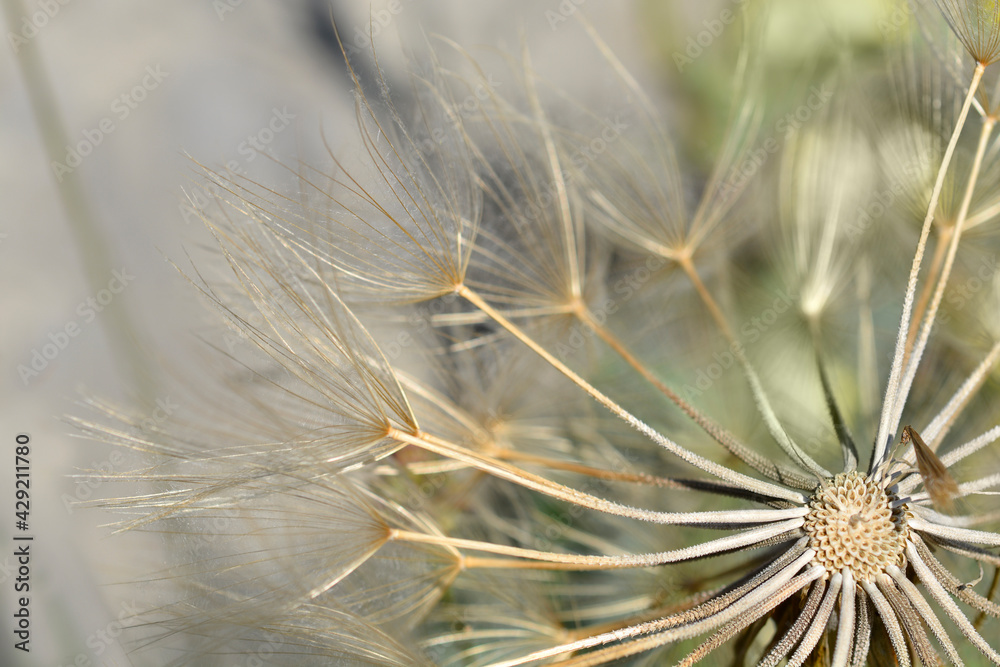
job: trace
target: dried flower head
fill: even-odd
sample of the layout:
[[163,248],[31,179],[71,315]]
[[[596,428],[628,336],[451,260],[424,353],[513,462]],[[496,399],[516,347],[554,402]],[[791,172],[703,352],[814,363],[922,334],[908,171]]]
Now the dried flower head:
[[[966,362],[978,342],[959,327],[937,336],[975,193],[997,156],[992,119],[984,117],[975,146],[959,145],[982,70],[949,98],[948,133],[939,142],[915,116],[890,115],[868,128],[849,107],[816,91],[800,112],[754,150],[760,106],[741,98],[718,163],[708,176],[685,172],[666,125],[631,76],[595,36],[597,58],[637,108],[605,116],[545,86],[527,56],[488,65],[452,45],[429,53],[414,77],[412,109],[357,94],[363,163],[302,172],[299,197],[284,197],[249,181],[217,178],[228,194],[206,218],[234,281],[194,281],[248,342],[222,386],[205,391],[206,420],[147,432],[89,424],[94,433],[151,455],[151,466],[131,476],[154,489],[110,504],[134,515],[124,526],[163,530],[182,554],[160,578],[174,596],[142,617],[148,646],[191,663],[234,652],[274,655],[280,664],[491,665],[693,664],[731,641],[733,664],[833,665],[962,663],[969,646],[1000,665],[982,624],[1000,608],[969,574],[970,566],[1000,567],[998,512],[978,502],[1000,484],[1000,475],[971,468],[1000,436],[990,378],[1000,354],[1000,338],[987,326],[989,350]],[[981,63],[995,59],[989,4],[940,3],[952,26]],[[887,163],[911,151],[936,163],[921,169],[918,217]],[[931,236],[948,179],[961,183],[950,224]],[[887,316],[900,317],[889,369],[879,365],[880,328]],[[914,73],[932,71],[914,67],[895,72],[901,109]],[[784,155],[768,169],[747,164],[780,149]],[[852,434],[873,442],[867,466]],[[930,243],[936,253],[927,272],[922,261]],[[872,200],[894,215],[873,215]]]
[[953,32],[977,63],[987,66],[1000,59],[1000,5],[993,0],[934,0],[936,4]]

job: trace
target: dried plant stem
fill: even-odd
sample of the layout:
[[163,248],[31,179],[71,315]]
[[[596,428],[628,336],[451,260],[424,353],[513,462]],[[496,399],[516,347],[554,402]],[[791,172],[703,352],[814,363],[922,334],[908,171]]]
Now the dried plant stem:
[[568,630],[565,634],[568,640],[577,640],[597,634],[603,634],[672,615],[687,613],[714,597],[721,589],[702,592],[674,603],[644,610],[627,618],[594,625],[589,625]]
[[719,328],[729,343],[731,351],[741,365],[752,392],[759,411],[773,438],[784,451],[804,469],[822,479],[832,477],[832,473],[821,466],[807,454],[790,438],[781,425],[757,375],[743,351],[743,346],[734,334],[719,306],[700,278],[689,256],[684,256],[680,261],[680,265],[692,282],[697,292]]
[[[992,601],[997,592],[998,588],[1000,588],[1000,567],[994,567],[994,574],[988,591],[985,597],[988,601]],[[981,611],[979,615],[974,619],[973,624],[974,628],[979,630],[987,617],[986,611]]]
[[821,603],[795,651],[787,663],[788,667],[800,667],[808,658],[825,633],[827,626],[842,585],[842,575],[838,572],[834,572],[830,578]]
[[917,587],[895,566],[891,566],[886,570],[933,633],[953,664],[961,665],[962,661],[957,651],[940,621]]
[[655,443],[692,465],[719,478],[768,497],[779,498],[802,504],[807,500],[800,493],[738,473],[681,447],[633,415],[577,374],[485,301],[481,296],[466,285],[461,285],[457,290],[458,294],[491,317],[496,322],[611,412]]
[[[718,618],[709,618],[701,623],[713,622],[713,626],[718,626],[731,619],[739,619],[749,615],[751,622],[825,574],[824,568],[816,566],[789,580],[771,580],[759,589],[767,595],[752,601],[756,604],[745,604],[732,608],[734,612],[717,614]],[[677,628],[643,637],[631,642],[613,646],[564,661],[554,663],[552,667],[591,667],[641,653],[700,633],[693,632],[687,628]]]
[[924,430],[924,434],[932,451],[936,451],[942,441],[949,431],[951,426],[989,376],[990,372],[1000,359],[1000,341],[997,341],[983,360],[970,375],[941,411]]
[[968,218],[965,225],[965,229],[971,229],[985,223],[1000,213],[1000,203],[998,203],[980,210],[974,215]]
[[927,565],[923,561],[912,541],[907,544],[906,553],[918,577],[930,593],[933,598],[971,643],[975,646],[989,659],[995,663],[1000,665],[1000,654],[993,650],[982,636],[977,631],[955,603]]
[[746,491],[740,487],[712,481],[695,480],[663,477],[646,473],[620,472],[552,458],[505,449],[490,452],[499,459],[539,465],[550,469],[575,473],[606,481],[615,481],[682,490],[696,489],[714,491],[720,494],[746,495]]
[[849,567],[841,570],[842,584],[837,633],[833,655],[831,662],[831,667],[846,667],[850,658],[852,640],[854,636],[856,605],[855,599],[856,587],[854,577]]
[[806,514],[805,508],[794,508],[779,510],[747,510],[681,513],[661,512],[625,506],[557,483],[507,464],[495,458],[486,456],[428,433],[410,433],[391,427],[387,429],[387,437],[402,443],[410,444],[439,455],[457,460],[497,477],[549,496],[590,509],[647,522],[676,525],[701,525],[712,526],[753,524],[785,519]]
[[942,188],[956,145],[986,67],[979,62],[976,67],[957,122],[939,167],[909,274],[892,367],[886,389],[879,427],[869,468],[870,474],[880,467],[888,453],[889,441],[898,423],[893,424],[895,408],[900,399],[900,388],[904,369],[903,365],[917,283],[924,253]]
[[779,639],[775,637],[772,648],[760,661],[758,667],[775,667],[780,662],[785,659],[801,638],[809,626],[823,598],[827,583],[821,579],[811,586],[805,601],[802,605],[795,620],[783,626],[786,628],[784,634]]
[[682,256],[678,261],[681,267],[692,283],[701,300],[708,310],[720,331],[731,345],[738,341],[721,309],[699,276],[690,257]]
[[[823,568],[812,568],[797,577],[794,576],[816,556],[813,550],[808,550],[748,591],[740,589],[744,596],[733,599],[732,603],[718,610],[711,600],[706,604],[713,612],[704,616],[693,614],[680,614],[600,634],[592,635],[583,639],[534,652],[514,659],[491,664],[489,667],[513,667],[560,655],[631,638],[658,633],[649,638],[655,641],[643,651],[673,641],[697,636],[708,630],[722,625],[768,598],[773,592],[781,590],[786,584],[802,588],[812,581],[821,577],[824,572]],[[632,643],[614,648],[636,647]],[[629,655],[639,652],[634,650],[623,655]],[[618,654],[609,658],[624,657]]]
[[954,448],[941,457],[942,463],[949,467],[955,463],[980,450],[1000,438],[1000,426],[995,426],[985,433],[962,445]]
[[718,443],[739,459],[759,472],[774,480],[802,489],[814,489],[815,481],[792,470],[778,465],[739,442],[732,434],[707,417],[677,394],[652,373],[609,329],[598,322],[589,310],[583,309],[577,314],[581,321],[594,331],[603,341],[647,381],[663,394]]
[[758,543],[795,529],[802,524],[801,520],[792,519],[788,521],[770,524],[690,547],[671,551],[642,554],[625,554],[616,556],[598,555],[591,556],[542,551],[472,540],[393,529],[389,531],[388,540],[438,545],[496,554],[511,557],[506,559],[490,559],[462,556],[461,565],[465,568],[501,568],[567,570],[577,571],[651,567],[694,559]]
[[917,325],[924,316],[932,294],[932,289],[939,276],[950,242],[955,230],[955,225],[941,228],[936,242],[934,255],[928,269],[928,274],[913,312],[910,324],[910,330],[907,338],[903,364],[905,368],[908,364],[919,329]]
[[551,469],[581,474],[590,477],[607,481],[618,481],[636,483],[669,488],[686,488],[685,484],[676,480],[656,476],[645,473],[632,473],[618,472],[592,466],[509,450],[498,450],[490,453],[500,459],[540,465]]
[[683,622],[692,622],[706,617],[724,608],[747,592],[754,588],[770,574],[779,570],[805,551],[808,538],[800,538],[795,545],[774,560],[773,555],[766,554],[743,564],[714,573],[708,577],[701,579],[702,583],[715,579],[725,579],[737,573],[744,574],[748,566],[752,568],[762,566],[755,574],[733,585],[700,592],[681,601],[646,610],[632,617],[602,624],[585,626],[566,633],[569,638],[580,639],[596,634],[602,634],[629,627],[640,623],[671,616],[683,618]]
[[983,123],[982,130],[961,206],[950,242],[947,255],[922,327],[906,370],[895,407],[892,425],[892,433],[898,426],[904,405],[924,351],[928,342],[954,263],[961,238],[964,224],[979,175],[985,153],[995,122],[992,118],[987,117]]
[[[550,469],[574,473],[601,480],[645,485],[678,490],[695,490],[729,496],[760,501],[760,497],[740,487],[722,482],[706,480],[660,477],[646,473],[614,471],[564,460],[505,449],[490,449],[488,454],[500,460],[533,464]],[[447,473],[470,468],[469,464],[451,459],[428,460],[408,464],[405,470],[414,475],[425,475]],[[394,468],[388,468],[380,472],[393,475],[399,472]]]
[[689,667],[697,662],[732,638],[737,634],[750,626],[763,620],[768,613],[800,589],[797,586],[798,582],[792,581],[780,591],[750,613],[736,618],[717,631],[697,648],[685,657],[681,662],[677,663],[677,667]]
[[818,340],[814,339],[816,362],[824,395],[834,428],[840,442],[844,467],[844,471],[851,471],[856,470],[858,461],[858,453],[842,413],[836,401],[826,368],[821,355]]

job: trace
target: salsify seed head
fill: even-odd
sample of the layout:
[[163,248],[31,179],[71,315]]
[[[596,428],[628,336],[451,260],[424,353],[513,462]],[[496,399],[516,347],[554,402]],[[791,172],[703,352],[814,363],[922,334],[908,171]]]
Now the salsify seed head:
[[904,552],[908,533],[903,509],[892,507],[893,496],[886,493],[882,486],[856,471],[839,474],[818,489],[809,504],[810,511],[803,527],[810,538],[810,547],[816,551],[815,562],[826,568],[830,574],[840,572],[845,568],[849,568],[856,580],[872,582],[890,566],[903,567],[905,560]]
[[975,60],[985,66],[996,62],[1000,55],[1000,5],[994,0],[934,0],[954,33]]
[[[670,126],[596,34],[595,50],[622,91],[624,111],[603,116],[545,83],[526,54],[492,68],[451,44],[453,68],[432,50],[408,109],[358,93],[359,167],[346,157],[300,175],[300,198],[239,177],[228,182],[218,215],[205,215],[231,279],[191,281],[243,337],[195,401],[206,417],[139,428],[143,422],[106,407],[112,425],[84,424],[93,434],[141,452],[151,463],[114,479],[142,482],[153,490],[106,503],[127,515],[121,528],[160,530],[171,544],[169,569],[152,584],[169,590],[141,620],[144,649],[164,651],[153,664],[222,664],[215,658],[264,646],[284,664],[487,666],[693,664],[730,642],[738,665],[826,665],[937,664],[939,651],[957,665],[968,647],[1000,665],[1000,653],[989,643],[1000,609],[985,585],[963,583],[978,564],[997,566],[997,511],[955,513],[945,500],[994,495],[1000,474],[975,470],[1000,435],[991,376],[1000,360],[1000,341],[970,361],[961,354],[969,332],[938,315],[944,304],[970,310],[985,297],[987,275],[952,290],[968,258],[965,231],[980,226],[975,243],[990,248],[994,200],[976,204],[1000,162],[993,124],[962,134],[975,89],[936,86],[937,69],[901,67],[888,94],[914,98],[899,109],[945,106],[925,124],[915,111],[869,121],[847,89],[814,92],[770,132],[755,103],[739,102],[716,165],[705,173],[682,162]],[[937,210],[954,211],[953,223],[933,225]]]

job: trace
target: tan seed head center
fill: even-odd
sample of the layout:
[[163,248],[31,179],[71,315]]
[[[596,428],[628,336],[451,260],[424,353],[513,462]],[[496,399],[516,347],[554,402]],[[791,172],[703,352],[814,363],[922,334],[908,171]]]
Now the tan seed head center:
[[810,513],[806,516],[805,529],[810,538],[810,547],[816,551],[815,561],[832,573],[848,567],[856,580],[874,581],[876,575],[884,571],[890,565],[903,566],[905,546],[908,532],[903,511],[890,508],[890,499],[883,489],[867,480],[862,474],[854,471],[837,475],[830,484],[817,490],[810,503]]

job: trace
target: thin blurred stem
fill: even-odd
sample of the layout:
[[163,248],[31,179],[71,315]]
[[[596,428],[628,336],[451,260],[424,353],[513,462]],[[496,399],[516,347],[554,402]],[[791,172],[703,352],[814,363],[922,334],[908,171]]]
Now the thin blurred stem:
[[869,468],[869,474],[881,465],[886,455],[891,436],[895,433],[895,427],[892,423],[901,383],[904,366],[904,360],[916,288],[924,253],[946,174],[956,146],[984,72],[985,65],[977,63],[962,109],[940,165],[910,270],[890,377],[887,384],[879,427]]
[[865,431],[872,430],[876,419],[874,412],[878,400],[879,388],[874,319],[871,301],[871,268],[868,260],[862,258],[860,270],[857,275],[857,293],[859,304],[857,374],[858,380],[858,402],[863,408],[863,422]]
[[732,454],[754,469],[772,479],[802,489],[813,489],[815,485],[814,481],[791,470],[780,466],[742,444],[729,432],[704,415],[662,382],[606,327],[599,323],[588,309],[582,307],[577,314],[581,321],[594,331],[603,341],[647,381],[663,394],[710,436]]
[[685,255],[678,261],[692,282],[696,290],[721,331],[729,343],[731,351],[741,365],[754,397],[759,412],[773,438],[784,451],[804,469],[821,479],[832,477],[832,473],[821,466],[800,448],[787,434],[779,421],[759,379],[744,352],[742,343],[736,338],[721,309],[698,275],[689,255]]
[[891,428],[893,434],[898,426],[911,387],[932,329],[952,271],[962,235],[963,227],[971,202],[991,133],[996,121],[991,117],[987,117],[984,121],[977,149],[960,210],[956,220],[947,255],[929,307],[904,375],[895,406]]
[[815,357],[824,395],[835,432],[841,445],[844,468],[844,472],[856,470],[858,461],[858,453],[845,421],[837,403],[829,379],[819,348],[818,341],[814,338]]
[[965,229],[971,229],[985,223],[993,218],[1000,213],[1000,202],[984,209],[980,210],[974,215],[969,217],[966,222]]
[[679,446],[633,415],[581,377],[491,306],[474,291],[465,285],[461,285],[456,291],[473,305],[488,314],[491,318],[607,409],[658,445],[673,453],[683,460],[715,476],[766,496],[790,500],[797,503],[805,503],[805,497],[801,494],[733,471],[726,467],[709,460]]
[[[54,185],[78,250],[88,288],[94,295],[105,288],[110,278],[110,271],[118,266],[112,257],[107,240],[93,213],[81,179],[80,170],[74,169],[65,173]],[[59,116],[58,105],[50,80],[40,55],[37,38],[19,45],[15,59],[18,65],[49,161],[53,163],[62,161],[65,147],[71,143]],[[142,408],[151,408],[154,402],[155,392],[154,385],[155,375],[140,347],[141,338],[121,299],[117,298],[108,303],[101,321],[112,347],[119,353],[113,356],[123,375],[131,378],[131,383]],[[13,29],[26,15],[19,0],[4,0],[2,3],[8,24]]]
[[701,299],[721,332],[731,345],[738,345],[739,343],[725,316],[698,274],[690,257],[684,256],[679,259],[679,264],[691,281]]

